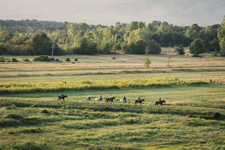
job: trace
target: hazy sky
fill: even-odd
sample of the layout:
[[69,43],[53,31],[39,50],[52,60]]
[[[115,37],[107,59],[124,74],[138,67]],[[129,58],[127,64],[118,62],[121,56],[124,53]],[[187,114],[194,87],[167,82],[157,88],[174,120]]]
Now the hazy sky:
[[128,23],[132,21],[145,21],[146,24],[155,20],[160,21],[166,21],[171,24],[180,25],[191,25],[195,23],[199,25],[204,26],[216,24],[220,24],[225,13],[225,0],[0,0],[0,19],[4,20],[8,19],[19,20],[32,19],[54,21],[63,21],[74,22],[78,23],[83,22],[90,24],[114,25],[118,21],[122,23]]

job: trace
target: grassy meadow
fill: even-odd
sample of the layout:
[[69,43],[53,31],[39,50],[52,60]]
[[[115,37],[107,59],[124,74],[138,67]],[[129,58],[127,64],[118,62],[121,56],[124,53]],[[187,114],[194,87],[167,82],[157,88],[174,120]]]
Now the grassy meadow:
[[[55,56],[62,62],[32,62],[33,56],[3,56],[8,59],[17,58],[20,62],[6,62],[0,63],[0,98],[0,149],[19,149],[23,150],[30,149],[34,150],[53,149],[114,149],[134,150],[179,149],[225,149],[225,59],[220,57],[212,57],[208,55],[198,58],[190,57],[189,55],[181,56],[177,56],[172,53],[170,49],[164,49],[163,55],[105,55],[85,56],[81,55]],[[115,96],[114,103],[87,101],[86,98],[89,94],[95,98],[100,96],[101,93],[104,97]],[[146,57],[150,58],[151,64],[149,69],[144,68],[144,62]],[[153,105],[160,97],[167,102],[161,106]],[[63,101],[58,101],[56,97],[62,94],[69,96]],[[145,99],[144,103],[135,105],[133,101],[139,98]],[[121,104],[120,99],[124,96],[129,97],[128,103]],[[28,58],[31,62],[24,62],[23,58]],[[77,87],[85,84],[85,88],[78,89]],[[168,56],[172,56],[169,60],[169,65],[168,67]],[[65,61],[66,58],[70,58],[70,62]],[[73,60],[78,57],[78,61]],[[32,86],[33,90],[29,90]]]

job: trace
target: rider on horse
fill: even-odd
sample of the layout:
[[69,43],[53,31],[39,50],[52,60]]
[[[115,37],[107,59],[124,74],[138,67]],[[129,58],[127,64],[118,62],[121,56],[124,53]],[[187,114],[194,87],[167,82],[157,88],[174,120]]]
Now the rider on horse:
[[89,93],[88,101],[89,100],[91,100],[91,97]]
[[100,101],[102,101],[102,93],[100,96]]
[[124,96],[123,100],[126,102],[126,97]]
[[141,100],[139,96],[138,101],[140,104],[141,102]]
[[62,92],[61,95],[62,99],[64,96]]
[[159,101],[160,105],[162,103],[161,98],[160,96]]

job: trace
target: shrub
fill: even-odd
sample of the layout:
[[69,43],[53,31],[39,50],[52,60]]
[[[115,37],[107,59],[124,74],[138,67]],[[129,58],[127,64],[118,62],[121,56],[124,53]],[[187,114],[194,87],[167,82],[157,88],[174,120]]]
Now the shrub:
[[66,58],[65,62],[66,61],[70,61],[70,58]]
[[0,102],[0,107],[2,107],[14,105],[14,103],[6,101],[4,102]]
[[11,61],[13,62],[17,62],[19,61],[15,58],[12,58]]
[[5,62],[5,58],[4,57],[0,57],[0,62]]
[[33,61],[51,61],[55,58],[50,58],[46,55],[40,55],[42,56],[37,56],[33,58]]
[[7,127],[12,126],[17,124],[19,123],[15,120],[10,118],[0,118],[0,127]]
[[185,53],[184,49],[182,45],[178,45],[180,46],[175,46],[175,52],[179,55],[184,55]]
[[45,109],[43,110],[41,110],[40,113],[46,113],[44,114],[50,113]]
[[149,58],[146,58],[145,61],[144,65],[148,70],[150,63],[151,65],[151,62]]
[[26,58],[22,60],[25,62],[29,62],[29,59]]
[[19,119],[23,119],[23,117],[17,114],[11,113],[9,114],[7,114],[3,117],[6,118]]
[[214,113],[208,116],[211,117],[209,118],[219,120],[220,119],[222,115],[221,114],[217,112],[218,113]]
[[78,58],[73,59],[76,61],[78,61]]
[[21,143],[17,144],[13,147],[14,149],[23,150],[43,150],[43,146],[33,142],[24,142],[26,143]]

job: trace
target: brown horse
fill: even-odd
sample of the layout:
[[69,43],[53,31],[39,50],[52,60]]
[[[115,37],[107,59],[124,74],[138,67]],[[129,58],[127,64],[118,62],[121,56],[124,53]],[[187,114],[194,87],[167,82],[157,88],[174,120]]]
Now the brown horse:
[[135,100],[134,102],[135,106],[137,103],[143,104],[141,103],[145,100],[143,99],[142,98],[139,102],[139,100]]
[[160,103],[160,101],[156,101],[155,104],[156,105],[158,106],[158,104],[163,105],[161,104],[166,103],[165,99],[164,101],[163,99]]
[[64,98],[66,98],[67,97],[68,99],[67,95],[63,95],[65,96],[58,96],[58,100],[61,100],[61,98],[64,102]]
[[108,102],[112,102],[113,104],[113,100],[116,98],[114,97],[110,97],[112,98],[106,98],[106,100],[104,101]]

